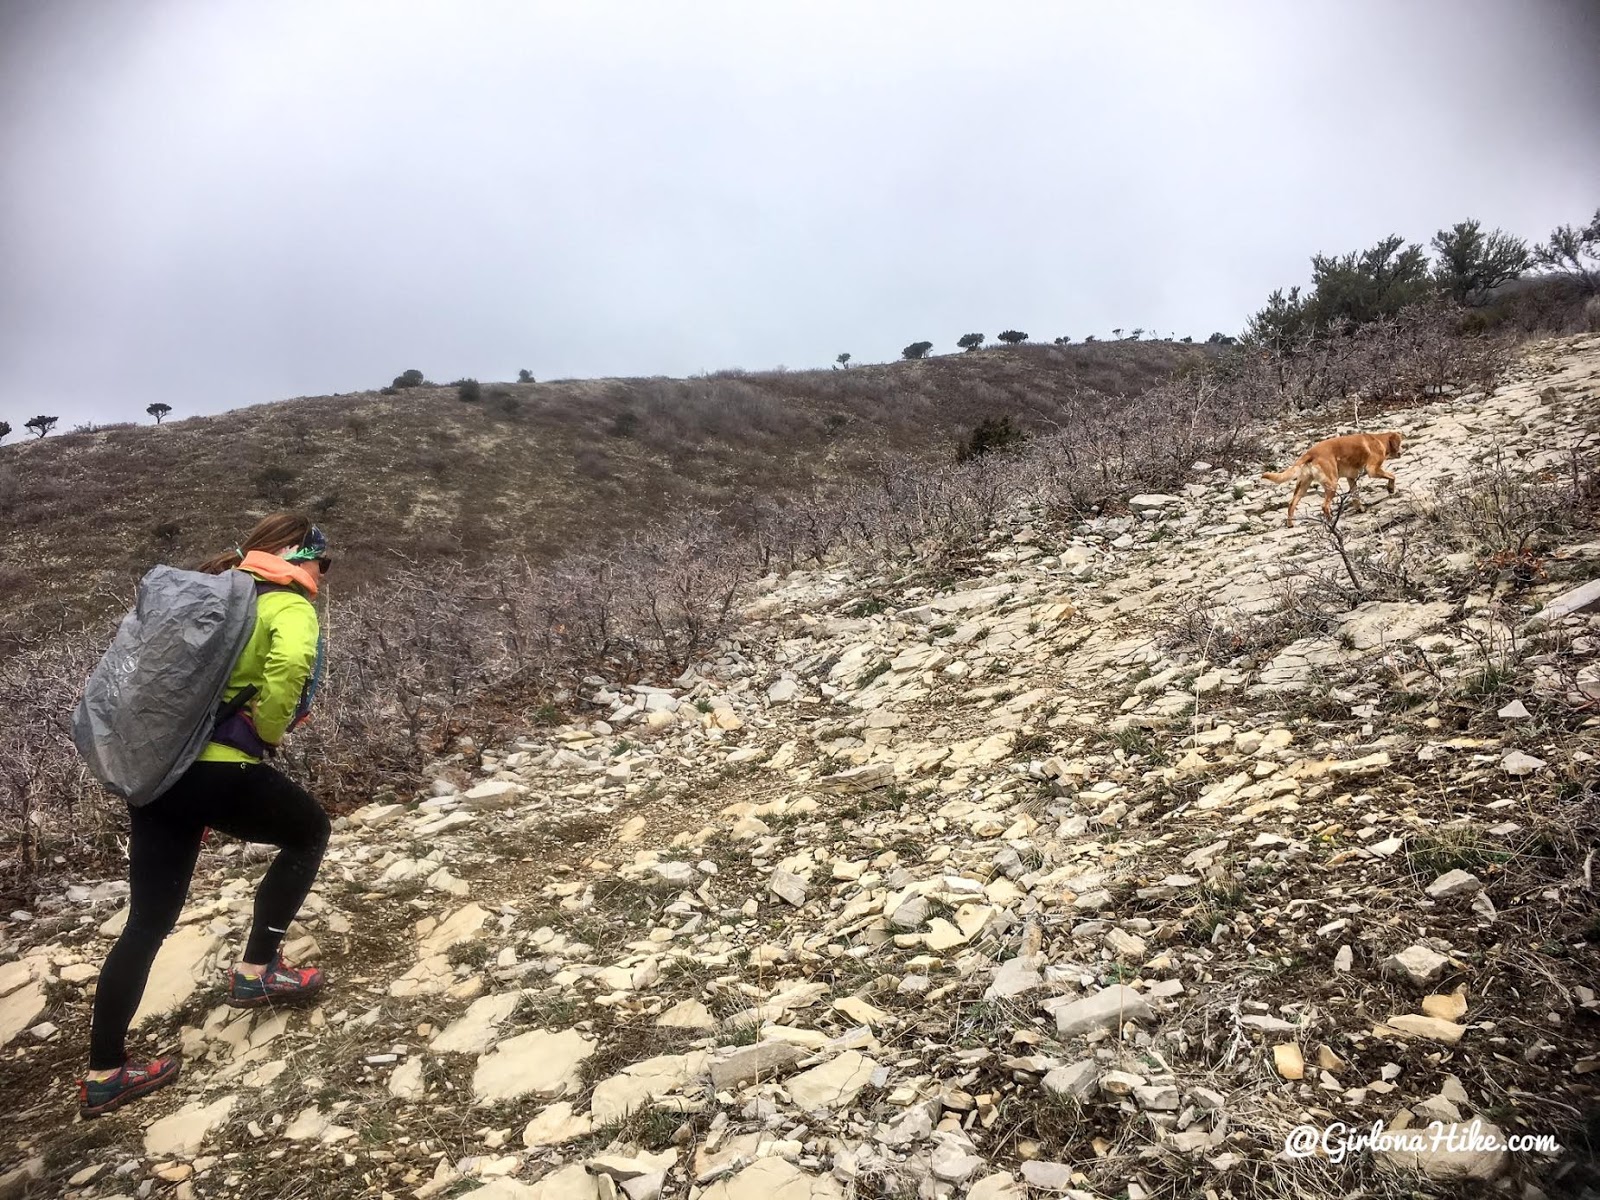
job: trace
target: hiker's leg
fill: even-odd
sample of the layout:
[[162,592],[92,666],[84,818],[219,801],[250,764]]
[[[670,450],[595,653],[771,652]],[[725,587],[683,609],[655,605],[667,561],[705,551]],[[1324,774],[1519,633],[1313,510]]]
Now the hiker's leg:
[[[149,805],[130,809],[130,906],[126,925],[105,961],[96,984],[92,1021],[90,1071],[111,1071],[123,1065],[127,1030],[141,1000],[156,952],[181,912],[199,851],[202,826],[188,817],[179,798],[168,793]],[[185,787],[181,779],[172,791]]]
[[284,936],[315,880],[330,833],[330,822],[314,797],[276,770],[262,763],[232,768],[237,774],[227,787],[218,791],[227,799],[207,816],[212,827],[242,840],[279,846],[280,851],[264,875],[256,895],[252,930],[242,962],[257,968],[274,960]]

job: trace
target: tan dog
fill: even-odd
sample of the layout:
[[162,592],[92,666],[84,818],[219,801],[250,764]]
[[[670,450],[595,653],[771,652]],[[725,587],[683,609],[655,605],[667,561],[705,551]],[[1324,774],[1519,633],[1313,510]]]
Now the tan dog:
[[1313,445],[1292,464],[1282,472],[1265,472],[1261,478],[1276,483],[1299,480],[1289,504],[1286,525],[1292,528],[1295,508],[1313,483],[1321,482],[1324,488],[1323,517],[1331,520],[1331,506],[1340,478],[1350,479],[1350,493],[1359,512],[1362,508],[1357,482],[1363,474],[1386,480],[1388,493],[1395,492],[1396,477],[1382,467],[1385,458],[1399,456],[1402,439],[1400,432],[1391,431],[1378,434],[1352,434],[1326,439]]

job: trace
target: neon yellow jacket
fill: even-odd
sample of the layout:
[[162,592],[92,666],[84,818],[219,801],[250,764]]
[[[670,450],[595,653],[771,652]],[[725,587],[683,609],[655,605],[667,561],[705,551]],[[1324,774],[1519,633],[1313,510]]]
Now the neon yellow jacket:
[[[288,730],[318,657],[319,619],[309,597],[316,595],[316,581],[307,571],[274,555],[252,550],[238,568],[267,582],[292,585],[289,589],[267,591],[257,596],[255,626],[225,688],[224,699],[229,699],[251,684],[258,690],[245,710],[258,737],[269,746],[276,746]],[[197,761],[255,763],[261,759],[232,746],[209,741]]]

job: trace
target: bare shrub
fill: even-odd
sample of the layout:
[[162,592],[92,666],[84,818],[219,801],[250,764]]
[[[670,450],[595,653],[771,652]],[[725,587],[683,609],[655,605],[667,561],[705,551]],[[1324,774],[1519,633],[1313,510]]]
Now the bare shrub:
[[1246,655],[1265,659],[1302,638],[1329,634],[1338,626],[1333,612],[1326,602],[1324,590],[1305,582],[1281,581],[1270,607],[1252,611],[1240,607],[1205,604],[1181,610],[1163,631],[1161,641],[1166,648],[1194,650],[1213,660],[1226,660]]
[[1316,572],[1317,586],[1326,593],[1342,596],[1347,608],[1353,609],[1365,601],[1420,599],[1425,591],[1424,585],[1411,572],[1409,561],[1411,539],[1406,535],[1380,542],[1376,548],[1368,544],[1355,547],[1348,543],[1340,523],[1350,494],[1342,492],[1336,501],[1331,519],[1318,516],[1314,519],[1326,536],[1331,561]]
[[367,801],[377,789],[416,786],[426,752],[468,703],[497,674],[496,640],[484,614],[478,587],[459,570],[440,577],[403,579],[353,599],[326,604],[322,617],[329,661],[310,721],[285,742],[285,762],[305,778],[314,792],[340,810]]
[[650,670],[678,674],[730,628],[740,587],[751,577],[755,563],[750,543],[732,537],[721,523],[702,513],[642,532],[610,548],[569,554],[542,571],[524,563],[495,572],[483,589],[496,599],[508,672],[524,684],[546,687],[572,684],[589,673],[633,679]]
[[815,488],[793,502],[784,503],[767,496],[756,496],[745,506],[742,515],[756,566],[761,571],[776,569],[791,571],[805,565],[820,566],[829,561],[843,542],[848,515],[837,489]]
[[295,485],[296,473],[289,468],[279,464],[269,464],[256,471],[252,479],[258,495],[270,503],[278,505],[291,503],[297,491]]
[[964,551],[987,533],[1011,491],[1008,464],[995,456],[985,456],[952,466],[907,471],[905,463],[882,457],[872,462],[871,480],[856,486],[844,494],[845,519],[841,530],[846,545],[866,558],[884,562],[904,556],[928,565],[941,565]]
[[1512,361],[1512,345],[1503,335],[1487,332],[1481,317],[1437,297],[1355,326],[1340,320],[1319,327],[1307,326],[1256,345],[1246,352],[1245,362],[1270,375],[1283,407],[1293,414],[1351,400],[1366,401],[1413,399],[1450,392],[1491,391],[1503,381]]
[[107,861],[116,849],[113,831],[121,803],[112,804],[85,769],[71,741],[70,717],[87,676],[103,647],[87,632],[53,633],[0,658],[0,883],[9,891],[25,884],[53,858],[68,858],[75,864]]
[[1450,555],[1469,555],[1473,564],[1466,580],[1475,587],[1507,573],[1514,585],[1527,586],[1543,573],[1539,554],[1560,537],[1590,519],[1597,495],[1597,447],[1586,446],[1586,440],[1570,448],[1564,469],[1538,475],[1514,471],[1501,449],[1463,480],[1438,487],[1422,501],[1422,534],[1430,557],[1441,560]]

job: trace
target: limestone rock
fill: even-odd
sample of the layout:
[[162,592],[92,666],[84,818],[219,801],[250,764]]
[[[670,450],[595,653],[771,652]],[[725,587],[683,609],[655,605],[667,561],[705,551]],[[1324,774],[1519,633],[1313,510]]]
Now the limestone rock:
[[425,958],[445,954],[455,946],[478,938],[482,925],[489,919],[489,913],[475,903],[470,903],[457,910],[422,939],[419,948],[419,957]]
[[696,1200],[843,1200],[843,1190],[830,1175],[811,1175],[781,1157],[766,1157],[758,1160],[732,1176],[716,1181],[699,1194]]
[[145,1132],[144,1145],[146,1157],[154,1159],[180,1157],[192,1157],[198,1153],[208,1135],[226,1121],[237,1101],[237,1096],[231,1094],[222,1097],[206,1106],[194,1101],[175,1112],[152,1123]]
[[556,1033],[534,1030],[503,1041],[490,1053],[479,1058],[473,1079],[473,1090],[476,1100],[488,1102],[514,1099],[526,1095],[549,1099],[558,1099],[581,1085],[579,1070],[582,1062],[595,1052],[595,1043],[572,1030]]
[[1057,1032],[1063,1036],[1071,1036],[1105,1028],[1117,1028],[1129,1021],[1149,1021],[1153,1015],[1148,1002],[1143,995],[1126,985],[1116,984],[1056,1010]]
[[1460,1041],[1466,1030],[1464,1026],[1436,1018],[1417,1014],[1403,1014],[1390,1017],[1374,1031],[1381,1035],[1387,1032],[1396,1032],[1404,1035],[1431,1039],[1454,1045]]
[[1170,1084],[1151,1084],[1134,1088],[1134,1097],[1143,1109],[1159,1112],[1174,1112],[1181,1106],[1181,1095],[1177,1088]]
[[544,1108],[524,1127],[522,1139],[525,1146],[532,1149],[561,1144],[590,1134],[593,1124],[591,1116],[587,1113],[574,1115],[572,1103],[565,1101],[559,1101]]
[[400,1064],[389,1077],[388,1089],[392,1097],[405,1101],[421,1100],[426,1093],[423,1077],[423,1065],[420,1058],[413,1057]]
[[435,1053],[462,1053],[479,1054],[487,1050],[496,1038],[499,1025],[509,1018],[521,999],[520,992],[511,991],[482,997],[473,1001],[466,1012],[433,1039],[429,1048]]
[[308,1141],[315,1140],[325,1143],[335,1143],[355,1136],[355,1130],[335,1124],[333,1113],[323,1113],[313,1104],[301,1110],[282,1135],[290,1141]]
[[1508,774],[1514,777],[1521,777],[1536,773],[1546,767],[1547,763],[1543,760],[1518,750],[1512,750],[1502,757],[1501,763],[1502,769]]
[[693,1052],[688,1054],[659,1056],[636,1063],[598,1084],[591,1099],[590,1110],[594,1122],[603,1125],[619,1120],[637,1109],[644,1107],[657,1098],[677,1090],[706,1072],[708,1056],[705,1052]]
[[1002,962],[996,971],[993,981],[985,993],[985,1000],[1004,999],[1027,993],[1043,986],[1043,977],[1041,971],[1045,961],[1043,956],[1022,954]]
[[1474,874],[1458,868],[1441,875],[1426,887],[1426,892],[1431,898],[1438,899],[1474,895],[1483,889],[1482,881]]
[[46,1010],[48,1003],[43,983],[33,980],[0,1000],[0,1046],[6,1046],[22,1031],[32,1025]]
[[773,870],[769,883],[770,892],[794,907],[800,907],[805,904],[808,892],[808,886],[802,877],[781,869]]
[[1429,987],[1444,974],[1449,965],[1449,959],[1419,944],[1414,945],[1383,960],[1380,968],[1383,975],[1402,980],[1419,990]]
[[708,1030],[716,1028],[716,1020],[704,1004],[695,1000],[684,1000],[675,1005],[656,1019],[657,1027],[690,1030]]
[[970,1147],[953,1138],[942,1135],[930,1156],[930,1168],[935,1178],[950,1183],[962,1183],[987,1165],[985,1159],[970,1152]]
[[1545,604],[1535,618],[1541,623],[1549,623],[1573,614],[1590,611],[1600,606],[1600,578],[1576,586]]
[[1181,506],[1183,502],[1181,497],[1165,494],[1140,494],[1130,498],[1128,502],[1129,508],[1136,513],[1157,512],[1170,506]]
[[1283,1043],[1273,1047],[1274,1066],[1280,1076],[1286,1080],[1299,1080],[1305,1077],[1305,1063],[1302,1053],[1295,1043]]
[[1463,990],[1459,989],[1455,993],[1430,995],[1423,998],[1421,1005],[1424,1014],[1430,1017],[1452,1022],[1459,1021],[1467,1012],[1468,1004]]
[[1023,1178],[1029,1186],[1040,1191],[1053,1192],[1066,1192],[1072,1187],[1073,1169],[1067,1164],[1037,1160],[1023,1162],[1020,1169]]
[[477,810],[496,810],[510,807],[528,790],[522,785],[511,781],[491,780],[479,784],[462,795],[462,802],[465,807]]
[[194,992],[204,977],[209,982],[211,959],[220,944],[220,939],[207,928],[185,925],[165,939],[158,953],[132,1024],[135,1029],[153,1017],[165,1015],[183,1004]]
[[1027,1188],[1010,1175],[1003,1173],[997,1173],[986,1176],[971,1185],[967,1194],[967,1200],[1027,1200]]
[[727,1058],[711,1063],[712,1084],[719,1090],[740,1088],[759,1079],[773,1079],[789,1072],[805,1055],[800,1047],[780,1042],[767,1042],[738,1050]]
[[871,1079],[878,1066],[873,1060],[853,1050],[847,1050],[830,1061],[793,1077],[787,1081],[785,1087],[792,1101],[804,1112],[849,1105]]

